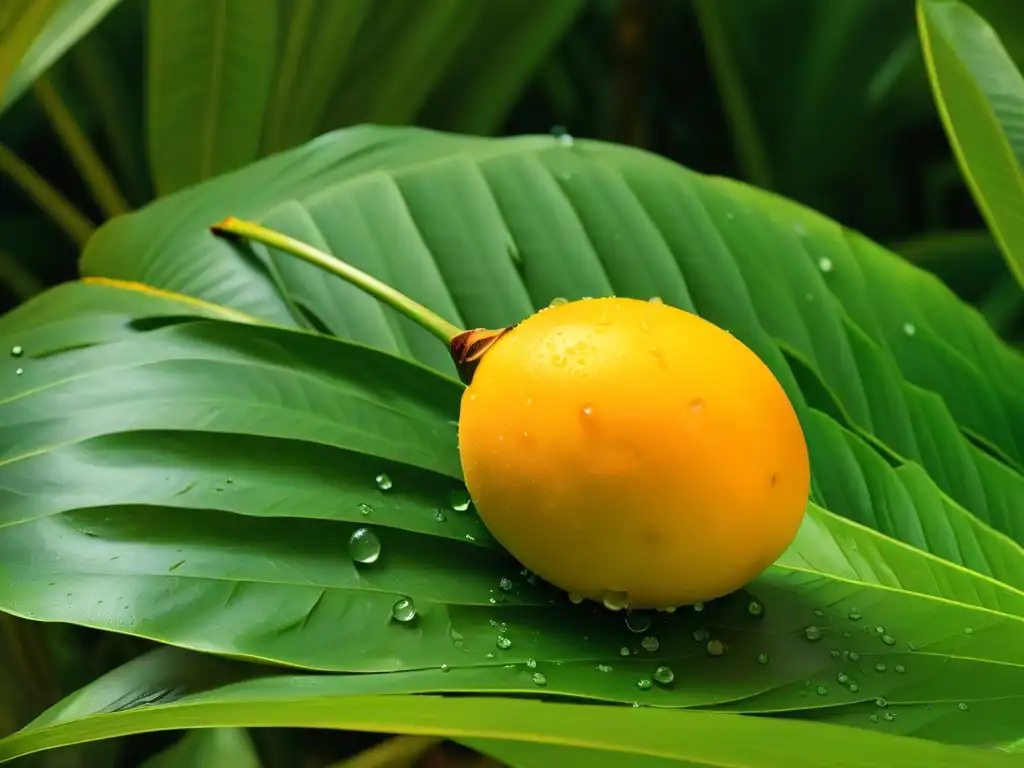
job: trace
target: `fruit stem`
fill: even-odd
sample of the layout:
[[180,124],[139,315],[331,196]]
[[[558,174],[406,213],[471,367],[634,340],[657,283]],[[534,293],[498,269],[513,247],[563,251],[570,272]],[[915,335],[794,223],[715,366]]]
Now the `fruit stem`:
[[393,288],[351,265],[331,255],[293,238],[255,223],[233,217],[229,217],[210,228],[214,234],[249,239],[292,255],[339,277],[361,289],[419,325],[450,347],[454,339],[464,332],[435,313]]

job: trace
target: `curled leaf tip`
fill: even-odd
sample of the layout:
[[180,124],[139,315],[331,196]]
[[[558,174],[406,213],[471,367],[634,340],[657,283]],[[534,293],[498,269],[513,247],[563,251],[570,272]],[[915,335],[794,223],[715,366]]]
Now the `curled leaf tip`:
[[461,332],[452,338],[450,345],[450,352],[457,369],[460,378],[464,384],[469,385],[480,361],[489,348],[499,339],[515,327],[514,325],[499,330],[483,329],[474,329]]

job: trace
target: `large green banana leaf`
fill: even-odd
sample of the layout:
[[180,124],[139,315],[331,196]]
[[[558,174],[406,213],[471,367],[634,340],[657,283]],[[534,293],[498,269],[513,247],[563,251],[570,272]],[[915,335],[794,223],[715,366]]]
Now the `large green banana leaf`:
[[[561,695],[602,701],[820,718],[967,745],[1009,744],[1020,739],[1020,691],[1024,689],[1024,526],[1020,523],[1024,360],[940,284],[869,241],[787,201],[720,179],[701,176],[639,151],[548,136],[489,141],[414,130],[367,127],[340,132],[170,197],[101,228],[83,256],[83,271],[106,280],[57,288],[0,319],[0,342],[24,350],[0,383],[0,425],[6,437],[0,472],[0,585],[0,608],[24,617],[84,624],[202,651],[323,671],[364,673],[317,684],[390,685],[391,693],[462,692]],[[464,504],[455,430],[461,390],[442,345],[353,288],[278,253],[232,246],[211,236],[206,227],[228,214],[256,218],[350,260],[463,326],[501,327],[560,296],[657,296],[727,327],[772,367],[795,402],[811,448],[815,501],[792,548],[745,592],[695,610],[624,618],[581,605],[523,573]],[[366,525],[382,542],[379,561],[359,566],[346,553],[348,537]],[[677,685],[637,685],[660,665],[672,668]],[[393,620],[394,604],[405,597],[417,607],[412,623]]]
[[[979,316],[933,279],[866,240],[796,205],[735,183],[697,175],[640,152],[585,141],[570,145],[548,138],[482,140],[416,130],[367,127],[334,134],[158,204],[103,228],[83,256],[85,273],[136,280],[228,305],[278,324],[320,329],[454,372],[443,348],[425,333],[355,289],[285,257],[246,258],[208,235],[204,226],[228,214],[255,217],[338,254],[402,289],[455,323],[496,327],[514,322],[557,296],[654,295],[701,314],[736,334],[768,362],[800,407],[805,400],[875,444],[897,462],[922,466],[948,498],[1020,543],[1024,529],[1011,504],[1024,493],[1020,469],[1024,430],[1023,357],[1000,342]],[[847,505],[844,513],[867,521],[870,510]]]
[[1021,765],[1020,758],[994,751],[986,752],[892,735],[902,714],[885,720],[874,732],[776,719],[693,712],[680,712],[483,697],[461,699],[418,694],[423,686],[409,676],[379,675],[337,676],[257,676],[254,670],[164,649],[135,660],[77,692],[39,717],[19,734],[0,743],[0,761],[55,747],[140,732],[198,726],[308,726],[443,736],[457,739],[516,768],[546,768],[553,765],[656,768],[687,766],[767,768],[837,766],[841,768],[867,768],[885,760],[903,766],[925,768],[968,765],[980,768]]
[[[9,586],[0,596],[4,609],[29,619],[76,622],[195,649],[322,670],[408,673],[420,690],[536,691],[535,674],[546,675],[545,692],[605,700],[765,713],[830,708],[859,711],[865,727],[878,699],[915,714],[899,723],[957,743],[1006,742],[1019,736],[1016,693],[1024,686],[1024,593],[1006,582],[965,569],[812,506],[794,546],[744,594],[696,610],[630,617],[569,603],[566,596],[532,580],[495,544],[475,514],[461,504],[455,423],[461,386],[437,373],[376,350],[303,332],[216,318],[216,308],[116,286],[70,284],[0,320],[0,338],[25,350],[0,394],[7,449],[0,471],[0,574]],[[1020,568],[1019,548],[965,513],[965,530],[950,534],[965,551],[987,545],[981,560],[1014,575]],[[381,542],[380,560],[357,566],[345,551],[351,533],[369,525]],[[640,689],[637,682],[664,664],[686,685]],[[413,625],[392,620],[393,605],[411,598],[419,615]],[[973,715],[947,724],[960,703],[971,707]],[[895,503],[882,509],[896,518],[912,513]],[[383,472],[392,482],[385,490],[373,479]],[[872,466],[883,485],[885,462]]]

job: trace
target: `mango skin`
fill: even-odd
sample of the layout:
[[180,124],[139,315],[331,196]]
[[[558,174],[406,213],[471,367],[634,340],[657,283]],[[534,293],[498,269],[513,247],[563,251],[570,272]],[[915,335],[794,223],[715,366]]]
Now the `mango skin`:
[[599,601],[608,593],[627,593],[630,608],[665,608],[710,600],[742,588],[776,560],[794,539],[804,515],[810,484],[809,458],[803,432],[790,401],[773,374],[753,352],[727,332],[693,314],[662,304],[630,299],[606,298],[572,302],[540,311],[497,340],[484,355],[462,399],[459,432],[461,461],[468,491],[485,525],[502,545],[527,568],[564,591]]

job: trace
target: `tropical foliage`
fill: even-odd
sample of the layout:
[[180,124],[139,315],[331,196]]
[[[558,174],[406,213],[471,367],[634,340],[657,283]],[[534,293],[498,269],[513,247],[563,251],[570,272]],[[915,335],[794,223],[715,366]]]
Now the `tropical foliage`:
[[[1024,233],[1021,229],[1024,28],[1003,3],[926,0],[913,4],[703,1],[660,17],[702,33],[733,143],[723,169],[753,184],[689,169],[671,159],[697,146],[657,94],[637,102],[631,29],[659,38],[647,3],[553,2],[250,0],[19,0],[0,13],[0,90],[4,95],[0,171],[34,203],[3,201],[2,273],[13,306],[0,320],[10,360],[0,379],[0,628],[0,762],[29,755],[41,765],[263,766],[328,763],[368,747],[351,765],[411,765],[445,740],[506,766],[1022,765],[1024,685],[1024,362],[1018,341],[1024,294]],[[742,593],[674,612],[618,614],[580,604],[526,572],[488,535],[462,485],[456,438],[461,386],[446,349],[427,333],[350,285],[276,250],[218,239],[208,228],[228,215],[253,219],[349,261],[464,328],[507,326],[562,296],[655,296],[725,327],[766,361],[793,400],[809,443],[813,480],[805,524],[790,549]],[[885,186],[888,169],[863,146],[894,146],[925,117],[949,139],[940,162],[914,169],[914,179],[960,194],[941,168],[956,167],[979,212],[903,231],[857,196]],[[621,32],[623,88],[604,114],[566,75],[594,65],[592,38],[609,26]],[[515,130],[568,88],[574,95],[552,114],[592,124],[599,139]],[[78,175],[65,185],[60,163],[38,162],[37,125],[50,125]],[[307,743],[283,728],[394,734]],[[803,49],[767,32],[793,22]],[[157,732],[187,731],[173,744]]]

